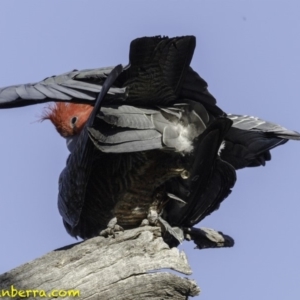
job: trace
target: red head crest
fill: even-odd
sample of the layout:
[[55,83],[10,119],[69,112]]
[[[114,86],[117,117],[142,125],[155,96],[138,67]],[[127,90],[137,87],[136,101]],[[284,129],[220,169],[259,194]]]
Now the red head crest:
[[45,110],[41,118],[41,121],[48,119],[53,123],[60,135],[64,137],[68,137],[73,136],[79,134],[87,120],[88,120],[89,116],[93,109],[93,106],[87,104],[67,103],[63,102],[59,102],[48,106]]

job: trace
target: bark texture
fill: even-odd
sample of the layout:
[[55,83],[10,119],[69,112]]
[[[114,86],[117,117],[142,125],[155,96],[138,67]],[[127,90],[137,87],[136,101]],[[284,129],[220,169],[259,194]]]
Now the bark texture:
[[58,249],[8,272],[0,276],[0,290],[7,290],[12,285],[19,290],[31,290],[36,289],[48,292],[55,290],[80,290],[80,299],[119,299],[186,299],[190,296],[197,296],[200,291],[195,281],[166,272],[158,271],[162,269],[171,269],[187,275],[192,273],[185,254],[176,248],[171,248],[162,240],[160,228],[156,227],[144,227],[125,231],[114,238],[96,237],[83,242]]

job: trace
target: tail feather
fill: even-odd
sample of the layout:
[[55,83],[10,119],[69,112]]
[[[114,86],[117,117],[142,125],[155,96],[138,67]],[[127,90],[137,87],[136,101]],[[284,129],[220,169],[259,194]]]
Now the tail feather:
[[180,98],[185,99],[189,99],[203,104],[206,110],[211,114],[216,117],[225,117],[226,113],[224,112],[216,105],[217,101],[208,90],[208,86],[205,80],[200,77],[198,73],[197,73],[190,67],[189,67],[184,81],[183,82],[182,87],[180,93]]
[[185,234],[189,236],[191,240],[193,240],[197,247],[195,248],[200,249],[214,248],[229,247],[233,247],[234,245],[234,239],[228,235],[226,235],[219,231],[209,228],[197,228],[191,227],[193,228],[187,228],[184,230]]
[[162,37],[147,37],[136,39],[130,43],[130,67],[123,72],[120,79],[125,83],[122,85],[128,87],[128,103],[133,104],[139,103],[139,105],[150,104],[166,105],[178,98],[182,85],[194,52],[196,40],[194,36],[187,36],[183,37],[172,38]]

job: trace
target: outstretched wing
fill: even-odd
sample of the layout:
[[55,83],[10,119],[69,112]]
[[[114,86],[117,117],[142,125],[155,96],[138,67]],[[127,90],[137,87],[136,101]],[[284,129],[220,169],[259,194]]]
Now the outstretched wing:
[[300,140],[300,134],[295,131],[291,131],[279,125],[262,120],[256,117],[237,115],[233,115],[229,114],[228,116],[233,122],[233,126],[229,131],[225,138],[226,142],[225,147],[221,154],[222,159],[228,162],[237,169],[265,165],[266,161],[270,161],[271,157],[270,150],[285,143],[291,139],[296,140]]
[[[94,102],[98,94],[102,90],[102,86],[109,73],[112,71],[113,67],[106,68],[103,68],[79,71],[75,70],[58,76],[49,77],[37,83],[17,85],[6,87],[0,89],[0,108],[11,108],[46,102],[53,101],[68,101],[84,103],[87,102]],[[125,88],[111,87],[108,93],[108,99],[112,98],[115,100],[124,100],[126,96]]]
[[[131,43],[130,50],[130,65],[125,68],[123,73],[117,81],[115,85],[111,87],[105,101],[123,102],[126,98],[131,103],[138,101],[140,105],[149,101],[162,105],[165,100],[166,103],[175,99],[177,94],[180,90],[185,76],[189,69],[189,65],[195,48],[195,36],[189,36],[174,38],[158,37],[136,39]],[[76,70],[57,76],[49,77],[39,82],[30,84],[24,84],[6,87],[0,89],[0,108],[11,108],[52,101],[67,101],[83,103],[89,102],[94,102],[99,92],[101,92],[103,83],[113,68],[113,67],[103,68],[77,71]]]

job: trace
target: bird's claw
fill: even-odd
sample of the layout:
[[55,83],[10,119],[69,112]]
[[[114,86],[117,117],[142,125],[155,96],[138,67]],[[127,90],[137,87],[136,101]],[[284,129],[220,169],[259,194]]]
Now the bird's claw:
[[151,225],[150,224],[149,220],[147,219],[143,219],[140,225],[140,227],[143,227]]
[[116,217],[112,219],[111,219],[108,224],[106,229],[102,230],[99,234],[100,236],[107,237],[111,236],[115,237],[117,232],[119,235],[119,233],[124,231],[123,227],[117,224],[117,219]]

